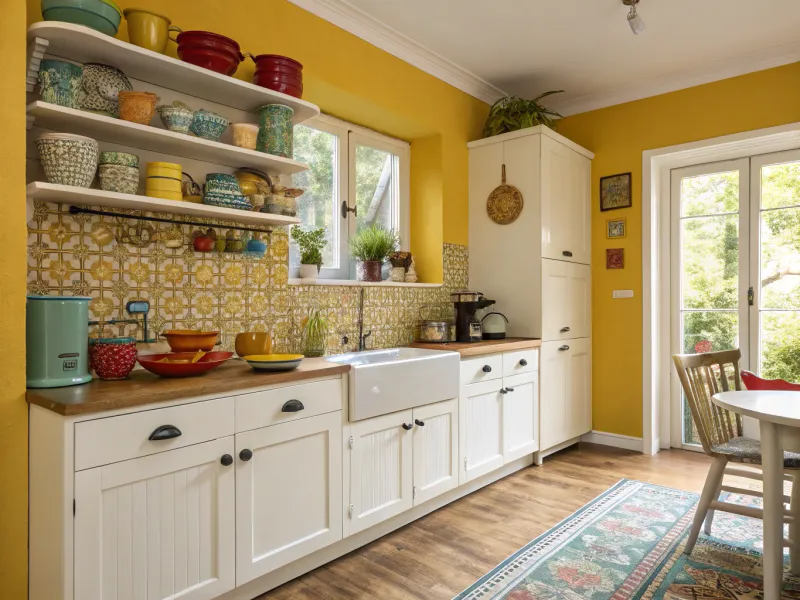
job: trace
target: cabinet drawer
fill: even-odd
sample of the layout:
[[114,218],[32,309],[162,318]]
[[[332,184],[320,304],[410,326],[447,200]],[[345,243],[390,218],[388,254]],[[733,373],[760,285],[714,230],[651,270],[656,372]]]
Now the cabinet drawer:
[[520,374],[538,371],[538,349],[530,349],[512,352],[503,353],[503,376],[507,377]]
[[503,359],[502,354],[494,354],[467,359],[461,361],[460,370],[460,383],[463,385],[500,378],[503,376]]
[[[234,403],[232,397],[177,406],[144,411],[125,415],[82,422],[75,424],[75,470],[77,471],[179,448],[227,436],[234,435]],[[148,439],[162,426],[173,426],[180,434],[169,439],[153,440]]]
[[236,433],[340,410],[342,409],[342,383],[340,379],[330,379],[236,396]]

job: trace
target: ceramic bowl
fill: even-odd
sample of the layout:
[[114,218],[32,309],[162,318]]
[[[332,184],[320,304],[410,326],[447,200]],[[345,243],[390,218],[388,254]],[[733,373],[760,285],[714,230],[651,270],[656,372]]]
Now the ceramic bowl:
[[129,39],[130,43],[161,54],[165,53],[169,39],[169,35],[171,22],[169,18],[159,13],[141,8],[126,8],[123,13],[126,19]]
[[220,173],[210,173],[206,175],[205,193],[222,195],[243,196],[242,191],[236,178],[232,175]]
[[182,179],[183,172],[182,165],[174,163],[160,162],[150,162],[146,164],[146,173],[147,177],[165,177],[173,179]]
[[213,331],[207,332],[196,330],[167,330],[162,335],[167,341],[170,347],[173,352],[195,352],[199,350],[206,351],[211,351],[216,343],[219,333],[218,331]]
[[98,143],[93,139],[80,136],[61,134],[46,134],[37,139],[37,149],[48,182],[52,183],[86,188],[90,187],[97,171],[99,152]]
[[39,88],[41,99],[46,102],[80,110],[83,97],[82,85],[83,67],[65,61],[46,59],[41,61],[38,76]]
[[122,91],[133,91],[132,85],[123,72],[112,66],[96,63],[88,63],[83,66],[82,89],[84,95],[81,104],[81,109],[119,118],[119,111],[118,94]]
[[116,6],[99,0],[42,0],[41,4],[42,16],[45,21],[61,21],[86,26],[111,36],[116,36],[122,15]]
[[298,354],[269,354],[265,355],[248,355],[243,357],[251,367],[257,370],[274,371],[285,371],[292,370],[298,367],[304,358],[304,355]]
[[119,102],[120,118],[124,120],[144,125],[149,125],[155,113],[155,108],[159,98],[156,94],[148,92],[127,91],[123,91],[118,93]]
[[224,194],[212,194],[206,193],[203,197],[203,203],[207,205],[248,211],[252,210],[252,206],[245,196],[235,196]]
[[137,194],[139,185],[139,171],[138,167],[134,167],[110,164],[100,164],[98,173],[101,189],[106,191],[129,194]]
[[226,75],[231,76],[235,73],[244,56],[240,53],[239,44],[230,38],[206,31],[186,31],[179,34],[176,40],[178,44],[177,53],[180,59],[191,64]]
[[248,355],[267,355],[272,353],[272,341],[270,332],[245,332],[237,334],[235,341],[235,347],[236,353],[240,358]]
[[257,150],[266,153],[291,159],[293,155],[293,109],[288,106],[277,104],[264,105],[258,109],[259,119],[259,132],[257,144]]
[[182,181],[178,179],[159,177],[152,177],[148,176],[146,179],[146,187],[147,191],[162,191],[178,193],[182,194]]
[[233,141],[236,146],[248,149],[255,150],[259,131],[259,125],[248,123],[232,123]]
[[259,258],[263,257],[266,253],[267,248],[266,243],[260,240],[252,239],[246,243],[244,250],[244,255],[254,258]]
[[[138,356],[138,362],[143,368],[157,375],[164,377],[184,377],[200,375],[218,367],[223,364],[233,356],[233,352],[216,351],[218,352],[209,352],[203,356],[196,362],[191,362],[196,352],[187,352],[156,354]],[[174,360],[188,361],[179,363],[173,362],[161,362],[165,359]]]
[[190,131],[199,137],[217,142],[227,128],[230,120],[218,114],[206,111],[201,109],[195,113],[190,126]]
[[89,355],[90,365],[99,379],[108,380],[119,380],[126,379],[136,365],[137,354],[136,341],[131,337],[123,337],[119,338],[107,338],[93,339],[89,341]]
[[118,165],[122,166],[135,167],[138,169],[139,165],[139,157],[136,155],[128,153],[111,151],[105,151],[99,153],[99,165]]
[[157,108],[158,113],[165,127],[170,131],[179,133],[188,134],[190,126],[193,120],[195,112],[185,104],[176,101],[169,105],[164,105]]

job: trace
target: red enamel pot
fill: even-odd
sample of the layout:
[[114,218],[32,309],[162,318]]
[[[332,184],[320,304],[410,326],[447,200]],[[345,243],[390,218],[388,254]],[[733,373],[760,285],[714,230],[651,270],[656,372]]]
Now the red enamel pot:
[[295,60],[284,56],[268,54],[254,56],[246,54],[255,62],[256,66],[253,81],[256,85],[291,95],[298,98],[302,98],[303,88],[302,73],[303,65]]
[[238,43],[231,39],[218,34],[202,31],[187,31],[179,34],[175,40],[178,45],[177,52],[180,59],[191,64],[225,75],[232,76],[236,71],[243,58]]

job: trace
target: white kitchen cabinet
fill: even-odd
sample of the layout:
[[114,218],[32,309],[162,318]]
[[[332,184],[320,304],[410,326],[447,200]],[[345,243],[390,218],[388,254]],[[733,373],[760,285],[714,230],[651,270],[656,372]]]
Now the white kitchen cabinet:
[[527,455],[531,454],[539,449],[538,438],[538,372],[532,372],[504,378],[503,383],[503,450],[504,464]]
[[502,399],[503,379],[496,379],[489,381],[463,385],[459,403],[459,439],[461,463],[459,480],[462,484],[498,468],[504,464],[503,447],[503,404]]
[[591,335],[591,266],[556,260],[543,259],[542,264],[542,311],[543,315],[542,332],[542,339],[546,341],[588,337]]
[[328,545],[342,539],[342,413],[338,411],[236,434],[236,584],[241,585]]
[[210,600],[235,587],[235,478],[232,457],[234,450],[233,436],[220,439],[82,471],[75,473],[74,568],[74,598],[82,600],[139,599],[165,599],[179,597],[184,600]]
[[458,399],[454,399],[420,407],[413,408],[414,429],[413,434],[413,497],[415,506],[423,503],[445,492],[455,488],[458,484]]
[[347,535],[356,533],[412,508],[413,502],[412,432],[414,428],[412,409],[352,423],[350,427],[350,504],[348,508]]
[[540,384],[541,448],[546,449],[577,437],[591,430],[591,338],[580,338],[572,340],[544,342],[542,348]]

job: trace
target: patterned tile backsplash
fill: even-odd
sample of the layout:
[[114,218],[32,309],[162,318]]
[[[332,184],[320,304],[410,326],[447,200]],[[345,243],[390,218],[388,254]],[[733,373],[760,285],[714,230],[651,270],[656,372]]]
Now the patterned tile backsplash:
[[[157,240],[140,248],[131,243],[119,243],[109,234],[145,222],[126,220],[119,226],[114,217],[69,214],[67,206],[35,202],[33,219],[28,223],[28,293],[34,295],[79,295],[91,297],[90,319],[100,321],[131,319],[125,309],[127,301],[141,299],[150,301],[149,327],[156,332],[171,329],[212,329],[221,331],[222,344],[231,350],[236,333],[243,331],[272,331],[276,352],[301,351],[302,321],[315,306],[323,310],[329,322],[328,353],[350,350],[356,343],[360,286],[289,285],[289,241],[286,231],[278,228],[267,238],[268,250],[263,259],[232,253],[197,253],[188,245],[193,227],[150,222]],[[468,287],[468,247],[444,243],[443,250],[444,284],[441,288],[365,287],[364,328],[372,331],[367,347],[378,348],[409,344],[422,306],[428,315],[450,316],[453,308],[448,302],[450,291]],[[104,335],[142,335],[136,324],[105,325]],[[177,227],[184,236],[183,246],[174,250],[161,242],[175,236]],[[215,225],[217,236],[224,236],[228,228]],[[343,334],[351,338],[347,348],[340,345]]]

